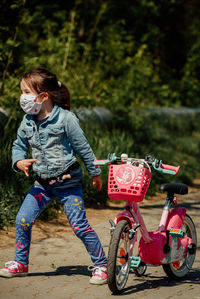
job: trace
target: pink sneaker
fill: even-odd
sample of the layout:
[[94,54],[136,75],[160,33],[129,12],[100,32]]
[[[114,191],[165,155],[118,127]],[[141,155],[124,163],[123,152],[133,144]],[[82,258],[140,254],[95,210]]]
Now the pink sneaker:
[[106,284],[107,282],[107,267],[105,266],[89,266],[88,269],[90,271],[92,271],[92,276],[89,282],[92,284],[98,284],[96,285]]
[[28,265],[24,265],[19,262],[14,261],[10,261],[6,263],[5,262],[5,267],[1,269],[0,270],[0,276],[5,277],[11,277],[22,276],[26,276],[28,273]]

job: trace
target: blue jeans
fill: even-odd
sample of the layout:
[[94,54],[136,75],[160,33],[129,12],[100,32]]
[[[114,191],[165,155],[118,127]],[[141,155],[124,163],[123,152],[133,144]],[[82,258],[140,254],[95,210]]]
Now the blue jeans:
[[107,265],[107,260],[104,252],[98,237],[94,230],[90,226],[86,217],[81,187],[77,187],[61,190],[49,185],[46,189],[36,181],[25,199],[16,217],[16,237],[15,260],[24,264],[29,264],[29,255],[32,226],[39,215],[55,197],[59,198],[63,206],[64,204],[64,210],[71,226],[76,236],[80,238],[84,244],[91,258],[92,262],[96,265]]

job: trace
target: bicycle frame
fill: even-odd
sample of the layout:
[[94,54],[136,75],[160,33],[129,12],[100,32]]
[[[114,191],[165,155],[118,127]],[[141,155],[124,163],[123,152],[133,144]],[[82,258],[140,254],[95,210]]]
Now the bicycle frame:
[[[154,241],[151,236],[152,232],[150,234],[148,231],[145,224],[138,205],[137,202],[133,202],[127,199],[125,209],[116,216],[114,220],[114,224],[117,225],[118,221],[125,220],[129,223],[130,228],[129,232],[133,234],[131,239],[129,253],[129,257],[132,258],[131,254],[137,240],[137,228],[139,227],[141,235],[141,239],[146,243],[144,244],[149,244]],[[160,237],[161,235],[166,243],[166,241],[169,247],[169,237],[166,237],[166,232],[172,228],[177,229],[181,228],[183,222],[186,214],[186,209],[181,207],[173,208],[171,212],[170,209],[172,202],[172,198],[167,197],[165,205],[163,209],[159,225],[158,230],[153,232],[160,233]],[[174,239],[176,243],[178,242],[178,247],[184,247],[184,252],[179,253],[184,256],[187,250],[188,245],[192,243],[192,240],[186,237],[187,238],[182,238],[177,241]],[[156,260],[155,264],[161,264],[169,261],[171,257],[166,257],[167,252],[161,255],[162,260]],[[161,243],[162,249],[164,244]],[[151,254],[149,252],[149,257]],[[163,250],[160,251],[163,252]]]
[[182,207],[177,207],[179,208],[174,207],[172,211],[173,212],[170,212],[170,208],[173,202],[175,205],[177,202],[176,197],[170,197],[168,194],[166,201],[165,206],[164,206],[158,229],[158,231],[162,232],[167,230],[171,228],[172,227],[179,229],[181,227],[185,217],[186,213],[186,209]]
[[149,235],[148,231],[145,224],[138,205],[137,202],[135,202],[128,200],[127,199],[125,209],[116,216],[114,220],[115,225],[121,220],[127,220],[130,225],[131,228],[135,225],[139,224],[141,226],[139,226],[141,234],[146,242],[148,243],[152,241],[152,240]]
[[138,205],[137,202],[133,202],[128,200],[127,199],[125,209],[116,216],[114,220],[114,224],[117,225],[118,222],[122,220],[127,220],[130,226],[130,232],[132,232],[133,236],[131,239],[129,251],[129,258],[132,258],[132,251],[134,247],[137,240],[137,228],[135,229],[134,227],[139,227],[140,229],[141,234],[146,242],[148,243],[152,241],[152,239],[150,237],[145,224]]

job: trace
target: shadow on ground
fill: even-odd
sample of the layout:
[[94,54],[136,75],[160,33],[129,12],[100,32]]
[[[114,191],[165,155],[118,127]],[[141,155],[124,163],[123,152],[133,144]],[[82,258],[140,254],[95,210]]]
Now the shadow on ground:
[[68,276],[77,275],[90,276],[90,273],[87,266],[83,266],[79,265],[81,266],[68,266],[58,267],[55,271],[47,272],[37,272],[28,274],[28,276],[53,276],[64,275]]
[[123,289],[123,290],[120,294],[116,294],[119,296],[132,294],[141,292],[145,290],[153,289],[168,287],[166,288],[183,285],[183,289],[185,288],[186,284],[197,284],[197,286],[200,282],[200,270],[196,269],[195,270],[191,270],[191,272],[184,278],[186,279],[176,280],[172,280],[167,277],[161,277],[159,278],[150,274],[146,275],[142,277],[136,277],[130,274],[130,278],[132,277],[133,281],[133,285]]

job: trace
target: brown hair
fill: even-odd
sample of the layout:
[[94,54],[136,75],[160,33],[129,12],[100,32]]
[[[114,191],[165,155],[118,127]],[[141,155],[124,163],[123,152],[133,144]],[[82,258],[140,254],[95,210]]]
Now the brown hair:
[[33,69],[26,73],[24,75],[22,78],[30,88],[35,90],[37,93],[46,92],[47,92],[54,103],[66,110],[70,110],[70,96],[69,91],[66,86],[59,82],[57,79],[56,75],[44,69],[40,68],[35,68],[37,69]]

